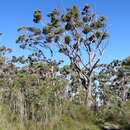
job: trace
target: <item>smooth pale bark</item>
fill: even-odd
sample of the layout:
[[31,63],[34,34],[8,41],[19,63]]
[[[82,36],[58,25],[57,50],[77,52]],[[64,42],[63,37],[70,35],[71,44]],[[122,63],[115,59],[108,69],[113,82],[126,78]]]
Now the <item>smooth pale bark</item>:
[[91,50],[89,46],[89,70],[90,74],[89,72],[88,83],[88,88],[86,92],[85,103],[86,106],[91,107],[92,103],[92,93],[91,95],[92,87],[92,71],[91,73],[92,67],[92,63]]
[[88,88],[86,92],[85,103],[86,106],[91,107],[92,103],[92,97],[91,93],[92,87],[92,75],[90,75],[88,83]]

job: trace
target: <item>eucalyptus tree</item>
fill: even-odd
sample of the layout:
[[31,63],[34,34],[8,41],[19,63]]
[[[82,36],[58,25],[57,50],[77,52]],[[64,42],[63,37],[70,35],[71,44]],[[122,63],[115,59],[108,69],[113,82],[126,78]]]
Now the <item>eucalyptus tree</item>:
[[127,58],[121,61],[119,60],[114,60],[110,63],[108,64],[104,64],[103,63],[102,68],[99,72],[97,78],[98,84],[99,82],[98,88],[99,86],[99,93],[100,101],[103,102],[104,106],[106,104],[118,102],[123,102],[127,101],[129,97],[130,79],[130,72],[129,61],[129,57],[127,57]]
[[122,88],[122,100],[124,103],[127,99],[127,95],[129,95],[128,92],[129,94],[130,84],[130,56],[126,58],[122,61],[121,66],[121,67],[118,72],[118,79],[120,80]]
[[113,60],[111,63],[107,64],[103,64],[101,65],[102,67],[97,76],[96,79],[98,82],[98,92],[99,100],[100,104],[105,105],[112,105],[112,103],[114,103],[118,101],[122,102],[121,101],[122,92],[121,90],[122,88],[120,84],[120,80],[118,78],[118,74],[119,70],[121,67],[121,61],[117,60]]
[[67,9],[64,13],[60,13],[57,9],[55,9],[47,15],[50,19],[50,21],[44,22],[42,14],[43,13],[39,10],[35,10],[33,15],[34,17],[33,21],[36,23],[40,23],[40,21],[43,21],[43,27],[39,28],[40,27],[28,26],[22,26],[17,30],[23,33],[18,37],[16,42],[19,43],[20,47],[24,49],[25,48],[33,49],[34,50],[41,53],[44,59],[48,59],[48,55],[44,55],[47,53],[45,53],[48,48],[50,55],[49,59],[52,59],[54,52],[55,54],[54,44],[58,48],[59,52],[63,54],[68,57],[70,61],[70,65],[73,66],[74,70],[79,76],[79,77],[82,82],[82,84],[86,91],[86,96],[84,100],[84,103],[89,106],[91,106],[92,102],[92,79],[94,70],[97,68],[97,65],[101,59],[102,56],[104,51],[106,42],[105,40],[108,36],[106,25],[106,17],[102,16],[98,16],[95,12],[94,13],[88,4],[80,11],[76,5],[75,5],[71,8],[67,8]]
[[[18,69],[18,72],[15,78],[14,79],[15,87],[16,85],[18,89],[17,93],[18,95],[19,105],[17,101],[17,106],[19,106],[19,108],[21,123],[23,122],[23,119],[31,119],[36,121],[40,120],[41,122],[42,118],[44,120],[48,119],[49,114],[52,112],[52,107],[53,109],[53,110],[57,110],[56,107],[57,106],[56,104],[61,105],[61,101],[62,99],[61,94],[63,97],[64,93],[64,90],[65,82],[58,73],[59,69],[59,66],[60,62],[58,63],[55,61],[43,61],[38,59],[40,58],[33,54],[31,54],[26,58],[23,56],[16,57],[14,56],[13,55],[12,62],[18,62],[24,65],[22,67]],[[39,111],[42,111],[42,114],[39,113]]]

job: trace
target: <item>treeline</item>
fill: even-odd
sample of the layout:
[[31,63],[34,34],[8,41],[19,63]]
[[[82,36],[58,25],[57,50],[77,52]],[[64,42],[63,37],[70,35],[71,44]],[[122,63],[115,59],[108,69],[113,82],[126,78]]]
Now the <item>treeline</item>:
[[[32,54],[23,56],[9,56],[11,49],[4,46],[0,46],[0,113],[1,117],[0,124],[0,128],[3,130],[9,129],[45,130],[98,130],[102,129],[105,123],[115,123],[126,129],[130,129],[130,61],[130,56],[121,61],[122,60],[114,60],[110,63],[102,65],[100,61],[104,51],[108,36],[106,25],[106,18],[103,16],[98,17],[96,14],[92,12],[90,6],[86,5],[81,12],[76,5],[71,8],[68,8],[66,12],[62,14],[56,9],[47,14],[50,19],[42,28],[29,26],[23,26],[18,29],[22,34],[17,38],[16,43],[19,44],[22,49],[31,49]],[[41,10],[35,10],[33,15],[34,17],[33,21],[39,25],[43,17]],[[54,60],[54,53],[58,53],[64,55],[70,60],[68,65],[64,59],[60,60]]]

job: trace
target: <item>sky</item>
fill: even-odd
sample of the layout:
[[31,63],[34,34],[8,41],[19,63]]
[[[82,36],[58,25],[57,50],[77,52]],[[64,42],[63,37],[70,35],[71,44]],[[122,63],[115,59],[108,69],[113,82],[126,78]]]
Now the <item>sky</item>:
[[67,7],[69,7],[75,4],[77,4],[81,10],[85,4],[90,3],[94,11],[99,15],[103,15],[107,17],[108,29],[110,37],[108,38],[109,43],[105,50],[104,55],[102,59],[103,62],[109,62],[113,60],[114,59],[123,59],[128,56],[130,56],[130,0],[1,0],[0,3],[0,30],[3,34],[3,35],[0,39],[0,43],[5,45],[13,49],[13,54],[17,55],[21,55],[26,53],[25,52],[19,48],[17,44],[15,42],[19,34],[16,30],[22,25],[36,25],[32,22],[33,16],[33,11],[36,9],[41,9],[45,17],[47,13],[51,11],[52,9],[57,8],[62,11]]

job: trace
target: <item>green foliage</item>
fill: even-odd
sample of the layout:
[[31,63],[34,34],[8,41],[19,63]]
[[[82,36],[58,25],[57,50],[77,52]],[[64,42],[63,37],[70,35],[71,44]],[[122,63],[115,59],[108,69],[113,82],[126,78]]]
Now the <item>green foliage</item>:
[[70,36],[66,36],[64,41],[65,41],[66,44],[68,44],[72,41],[71,40]]
[[[105,39],[109,37],[106,27],[106,17],[102,16],[99,16],[92,11],[90,5],[86,4],[82,11],[75,5],[69,9],[68,7],[62,15],[56,8],[46,15],[49,17],[48,23],[43,24],[41,28],[33,26],[22,26],[17,30],[21,33],[16,41],[22,49],[27,48],[33,50],[31,55],[25,56],[9,56],[6,54],[11,52],[11,49],[4,46],[0,46],[0,125],[0,129],[3,130],[74,130],[102,130],[105,123],[112,123],[119,124],[122,129],[130,130],[130,56],[121,61],[115,60],[108,64],[98,64],[104,51],[105,43]],[[53,54],[57,55],[54,45],[56,45],[56,49],[70,60],[68,64],[62,64],[62,60],[54,60]],[[43,19],[42,12],[38,9],[34,11],[33,20],[35,23],[39,23]],[[46,55],[47,50],[49,50],[50,56]]]
[[33,15],[34,17],[33,21],[36,23],[40,22],[42,18],[42,12],[38,9],[36,10],[35,10]]
[[87,25],[85,25],[85,27],[83,31],[84,34],[86,34],[90,32],[91,31],[91,27]]

